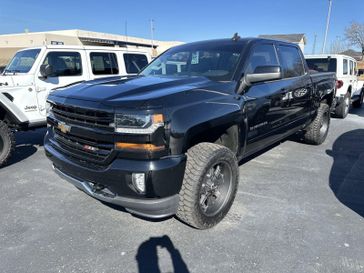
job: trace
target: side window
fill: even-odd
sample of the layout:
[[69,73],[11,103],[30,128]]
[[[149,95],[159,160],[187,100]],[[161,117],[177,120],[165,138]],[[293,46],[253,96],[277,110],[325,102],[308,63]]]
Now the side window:
[[255,69],[259,66],[276,65],[278,65],[278,62],[275,50],[273,44],[261,44],[254,47],[252,52],[248,60],[248,62],[245,70],[245,74],[254,73]]
[[70,76],[78,76],[82,75],[82,69],[81,58],[80,53],[76,52],[49,52],[46,57],[43,63],[43,64],[47,64],[51,65],[53,69],[53,73],[49,76],[51,77]]
[[343,61],[343,75],[348,75],[348,61],[349,60],[345,59]]
[[350,75],[354,75],[354,62],[352,61],[350,61]]
[[127,53],[129,54],[124,54],[124,59],[126,70],[127,73],[131,74],[135,73],[139,73],[148,63],[148,60],[146,56],[142,54],[131,54]]
[[291,46],[280,45],[278,48],[278,53],[281,65],[283,70],[283,74],[284,78],[288,78],[301,76],[304,75],[305,71],[301,55],[300,54],[298,48]]
[[99,52],[91,52],[90,55],[90,60],[93,74],[96,75],[109,75],[118,74],[119,70],[116,55],[115,53]]

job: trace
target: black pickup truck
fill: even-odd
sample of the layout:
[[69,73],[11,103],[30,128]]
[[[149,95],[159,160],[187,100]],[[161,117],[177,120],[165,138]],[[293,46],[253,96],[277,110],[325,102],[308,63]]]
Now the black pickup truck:
[[224,218],[232,204],[237,191],[239,178],[238,163],[243,159],[295,133],[305,142],[316,145],[321,144],[327,136],[330,122],[330,110],[336,90],[336,77],[334,73],[317,73],[311,76],[299,46],[281,41],[233,36],[234,38],[191,43],[172,48],[157,58],[136,77],[108,78],[80,83],[53,91],[48,99],[48,129],[45,139],[45,153],[53,163],[54,170],[63,178],[96,199],[122,206],[129,212],[143,217],[162,218],[176,214],[179,219],[198,229],[206,229],[215,225]]

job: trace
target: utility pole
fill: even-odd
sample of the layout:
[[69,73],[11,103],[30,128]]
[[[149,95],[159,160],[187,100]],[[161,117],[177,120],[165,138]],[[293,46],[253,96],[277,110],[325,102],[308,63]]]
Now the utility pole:
[[125,31],[126,43],[128,40],[128,34],[127,27],[128,29],[127,21],[126,19],[125,22]]
[[152,19],[150,19],[150,23],[151,39],[152,55],[153,57],[154,49],[154,20]]
[[326,47],[327,38],[329,29],[330,21],[331,17],[332,1],[333,0],[329,0],[329,6],[327,20],[326,24],[326,28],[325,33],[323,46],[322,51],[322,53],[325,53]]
[[314,37],[314,41],[312,50],[312,54],[315,54],[316,50],[317,36],[317,34],[315,34]]

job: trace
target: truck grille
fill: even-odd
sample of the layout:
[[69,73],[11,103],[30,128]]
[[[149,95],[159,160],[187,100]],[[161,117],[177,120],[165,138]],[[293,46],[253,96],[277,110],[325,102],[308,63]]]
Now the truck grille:
[[[50,123],[53,123],[53,139],[51,139],[52,145],[62,153],[70,157],[81,161],[85,163],[104,164],[108,163],[114,148],[112,137],[105,137],[105,134],[110,135],[109,132],[113,132],[113,127],[109,126],[113,121],[114,115],[110,113],[76,108],[60,105],[52,105],[53,118],[49,118]],[[63,122],[73,128],[71,131],[66,133],[58,128],[59,122]],[[104,131],[104,133],[98,134],[100,133],[95,134],[95,129],[97,132]],[[77,127],[77,133],[75,133],[73,127]]]
[[52,111],[55,117],[59,120],[66,121],[64,122],[95,128],[99,128],[105,130],[112,131],[114,130],[112,126],[110,126],[114,121],[114,114],[110,113],[85,109],[71,107],[60,105],[52,105]]

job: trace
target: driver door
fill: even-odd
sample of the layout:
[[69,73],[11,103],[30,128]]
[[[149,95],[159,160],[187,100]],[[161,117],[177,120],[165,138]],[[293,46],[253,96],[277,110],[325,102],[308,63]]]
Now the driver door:
[[49,51],[46,55],[41,65],[51,65],[52,74],[46,77],[42,77],[39,73],[35,80],[35,89],[37,94],[37,98],[38,110],[42,116],[46,116],[46,100],[50,91],[55,88],[65,86],[79,81],[86,80],[85,72],[82,65],[82,59],[85,60],[85,53],[82,51],[75,51],[63,50],[61,51]]

